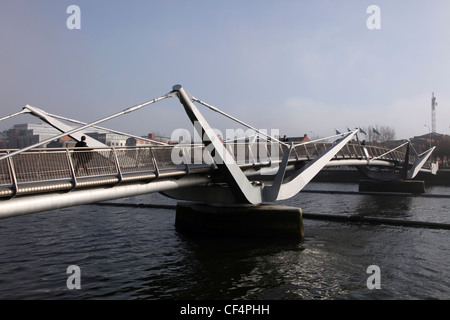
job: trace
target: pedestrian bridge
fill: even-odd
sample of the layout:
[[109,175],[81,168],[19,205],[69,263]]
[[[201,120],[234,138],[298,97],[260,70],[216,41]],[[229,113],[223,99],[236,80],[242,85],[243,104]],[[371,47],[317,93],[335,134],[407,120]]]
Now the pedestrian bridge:
[[[193,102],[212,107],[190,95],[180,86],[175,86],[169,94],[95,122],[70,129],[42,110],[28,106],[21,112],[32,113],[60,130],[61,134],[48,141],[64,136],[80,137],[84,129],[96,126],[107,119],[136,110],[167,97],[178,97],[188,115],[202,139],[201,143],[123,147],[108,147],[88,142],[89,148],[76,148],[44,149],[36,145],[18,150],[0,150],[0,218],[110,200],[155,192],[160,192],[175,199],[222,204],[261,204],[289,198],[301,191],[323,167],[356,166],[370,178],[384,180],[413,179],[420,170],[435,174],[437,169],[428,159],[434,148],[420,155],[412,152],[408,142],[394,149],[361,144],[358,139],[359,129],[336,136],[295,144],[283,142],[258,131],[254,139],[219,141]],[[238,120],[240,124],[253,128]]]

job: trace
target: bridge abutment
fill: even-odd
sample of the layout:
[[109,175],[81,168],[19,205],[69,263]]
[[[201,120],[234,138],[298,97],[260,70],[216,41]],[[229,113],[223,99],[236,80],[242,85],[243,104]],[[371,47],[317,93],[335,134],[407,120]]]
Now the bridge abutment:
[[302,212],[300,208],[281,206],[268,205],[246,206],[216,206],[205,204],[183,202],[177,204],[176,217],[175,225],[178,231],[210,236],[250,238],[282,240],[293,240],[302,241],[304,238],[304,230],[303,225]]
[[425,193],[425,182],[416,180],[405,180],[387,181],[365,180],[360,180],[359,185],[359,192],[377,192],[400,193],[405,193],[420,194]]

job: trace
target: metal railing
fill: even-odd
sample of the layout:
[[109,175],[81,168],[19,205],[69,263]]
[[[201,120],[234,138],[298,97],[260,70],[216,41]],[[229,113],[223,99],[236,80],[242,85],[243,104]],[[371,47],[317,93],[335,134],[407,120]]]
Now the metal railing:
[[[36,149],[20,153],[0,161],[0,196],[15,196],[19,194],[70,189],[96,184],[116,184],[128,180],[150,180],[164,176],[189,174],[194,169],[206,172],[212,168],[204,162],[190,165],[183,163],[173,163],[172,158],[173,147],[167,147],[153,146],[151,147],[96,148],[56,149]],[[15,150],[0,151],[1,157]]]
[[[397,150],[391,150],[385,147],[373,146],[367,146],[359,144],[349,143],[335,155],[333,160],[348,159],[358,159],[371,160],[377,158],[385,161],[403,163],[405,160],[405,152]],[[308,144],[304,143],[296,146],[293,151],[300,158],[305,158],[312,159],[326,150],[331,147],[332,143],[320,143]],[[409,161],[410,163],[416,158],[413,156],[409,156]]]
[[[59,190],[70,190],[91,185],[112,185],[128,181],[150,180],[160,178],[186,175],[192,172],[206,173],[214,169],[214,160],[202,144],[190,145],[185,145],[103,148],[47,149],[35,149],[19,153],[7,158],[0,160],[0,197],[15,196],[22,194],[41,192],[49,192]],[[279,161],[288,149],[286,145],[278,143],[270,143],[265,141],[252,143],[226,143],[225,147],[241,168],[250,165],[267,165]],[[337,153],[332,161],[344,159],[354,159],[369,160],[375,158],[396,163],[403,163],[406,155],[399,150],[390,151],[386,148],[349,143]],[[290,156],[290,162],[312,160],[330,147],[332,143],[303,143],[293,147]],[[0,157],[16,151],[14,150],[0,150]],[[415,158],[410,157],[410,163]]]

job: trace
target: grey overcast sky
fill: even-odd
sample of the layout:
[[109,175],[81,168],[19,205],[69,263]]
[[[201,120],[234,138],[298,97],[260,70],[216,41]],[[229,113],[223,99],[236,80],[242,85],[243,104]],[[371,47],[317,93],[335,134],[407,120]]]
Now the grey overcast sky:
[[[127,1],[93,0],[0,0],[0,117],[20,111],[27,104],[64,116],[90,122],[167,93],[176,84],[180,84],[193,95],[260,129],[280,129],[280,134],[326,136],[349,128],[382,125],[394,127],[399,139],[428,133],[427,125],[431,127],[431,96],[433,91],[437,98],[437,132],[450,134],[450,1],[362,0],[238,0],[219,1],[215,0],[133,0]],[[138,135],[154,132],[170,136],[175,129],[189,126],[185,113],[177,100],[169,99],[102,125]],[[214,127],[222,130],[240,127],[201,108]],[[81,10],[79,30],[66,28],[72,14],[66,12],[70,5],[77,5]],[[8,129],[13,123],[41,122],[27,115],[0,123],[0,130]],[[380,7],[379,19],[366,11],[371,4]],[[368,29],[367,20],[379,24],[380,29]]]

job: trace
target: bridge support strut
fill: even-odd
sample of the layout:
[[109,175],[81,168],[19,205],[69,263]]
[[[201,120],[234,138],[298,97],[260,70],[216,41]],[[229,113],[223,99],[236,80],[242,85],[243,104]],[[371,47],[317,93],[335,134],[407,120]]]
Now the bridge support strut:
[[[166,192],[165,195],[181,200],[188,200],[198,202],[194,204],[179,204],[177,208],[176,226],[181,230],[185,230],[218,235],[230,235],[248,237],[284,238],[303,239],[303,227],[301,209],[263,204],[286,199],[294,196],[304,188],[314,177],[357,133],[358,129],[348,133],[334,143],[330,148],[319,155],[312,161],[300,168],[294,170],[289,177],[285,177],[286,170],[293,145],[286,151],[271,186],[258,182],[251,182],[246,176],[222,142],[218,139],[211,127],[191,100],[196,100],[180,85],[175,85],[172,92],[177,95],[194,127],[216,164],[218,173],[225,181],[224,185],[208,186],[207,190],[203,187],[194,186],[193,188]],[[214,150],[215,158],[211,151]]]

